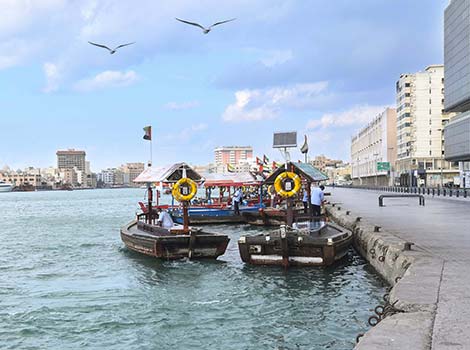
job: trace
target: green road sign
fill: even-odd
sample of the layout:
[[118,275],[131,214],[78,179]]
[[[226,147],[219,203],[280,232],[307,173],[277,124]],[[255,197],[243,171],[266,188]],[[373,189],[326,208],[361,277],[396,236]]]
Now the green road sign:
[[377,171],[390,171],[390,162],[377,162]]

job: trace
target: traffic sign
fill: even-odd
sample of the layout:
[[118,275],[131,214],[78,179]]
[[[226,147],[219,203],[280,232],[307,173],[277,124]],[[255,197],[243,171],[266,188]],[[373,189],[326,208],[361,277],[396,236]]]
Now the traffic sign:
[[390,162],[377,162],[377,171],[390,171]]

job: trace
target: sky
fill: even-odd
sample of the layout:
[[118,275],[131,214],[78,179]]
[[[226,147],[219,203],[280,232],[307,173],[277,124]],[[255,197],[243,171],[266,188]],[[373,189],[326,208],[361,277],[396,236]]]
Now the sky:
[[[183,161],[193,164],[206,164],[214,161],[214,148],[218,146],[252,145],[257,156],[265,154],[271,159],[282,159],[280,152],[272,148],[272,132],[297,131],[300,146],[304,135],[308,135],[311,158],[322,153],[333,159],[349,160],[351,136],[386,107],[395,105],[395,83],[401,74],[417,72],[429,65],[443,63],[443,12],[449,0],[240,0],[236,1],[202,0],[138,0],[1,0],[0,8],[0,168],[7,165],[13,168],[56,166],[56,150],[73,148],[85,150],[93,171],[130,162],[146,162],[149,158],[149,142],[142,139],[144,126],[153,125],[153,164],[160,165]],[[205,36],[199,28],[175,21],[175,17],[207,25],[233,17],[237,20],[216,27]],[[135,41],[112,56],[104,49],[90,45],[88,41],[114,46]],[[292,150],[292,159],[303,159],[298,150]]]

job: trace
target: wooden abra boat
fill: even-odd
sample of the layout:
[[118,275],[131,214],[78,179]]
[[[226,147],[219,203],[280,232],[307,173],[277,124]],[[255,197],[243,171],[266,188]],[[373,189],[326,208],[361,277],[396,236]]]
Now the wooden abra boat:
[[279,229],[271,232],[252,236],[241,236],[238,242],[239,250],[242,260],[246,263],[258,265],[304,266],[330,265],[346,255],[352,240],[352,233],[334,224],[323,221],[303,213],[303,209],[296,208],[294,199],[301,189],[301,179],[307,182],[307,189],[311,188],[309,183],[323,180],[325,176],[309,164],[287,162],[284,168],[278,168],[264,183],[273,183],[277,194],[286,200],[286,210],[270,209],[265,209],[259,212],[257,216],[244,215],[248,222],[263,225],[270,225],[281,224]]
[[216,258],[224,253],[227,247],[229,240],[228,236],[215,233],[209,233],[196,228],[190,228],[185,230],[183,226],[175,224],[174,228],[166,229],[146,222],[148,214],[139,214],[136,219],[127,224],[121,228],[121,238],[127,248],[137,252],[158,258],[167,259],[178,259],[187,257],[191,259],[200,258]]
[[[183,163],[178,163],[166,170],[148,168],[133,181],[147,183],[148,191],[148,203],[143,213],[137,215],[136,219],[123,226],[120,232],[122,241],[128,249],[147,255],[164,259],[178,259],[186,257],[191,259],[198,258],[216,258],[225,253],[229,240],[227,235],[206,232],[196,228],[188,227],[188,203],[196,193],[196,181],[202,181],[202,177],[187,165]],[[174,183],[172,193],[178,201],[182,202],[184,216],[183,225],[175,225],[168,228],[164,228],[157,225],[157,214],[153,207],[153,197],[152,182]]]
[[258,265],[305,266],[328,266],[339,260],[347,254],[349,247],[352,242],[352,232],[331,223],[319,222],[306,222],[294,224],[295,229],[282,225],[279,230],[253,236],[241,236],[238,242],[239,249],[242,260],[246,263]]

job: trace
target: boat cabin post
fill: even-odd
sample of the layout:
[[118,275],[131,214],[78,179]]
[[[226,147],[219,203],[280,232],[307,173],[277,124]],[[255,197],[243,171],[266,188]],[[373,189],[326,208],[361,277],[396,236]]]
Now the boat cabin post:
[[189,203],[188,201],[184,201],[183,204],[183,228],[185,231],[189,229],[189,216],[188,209]]
[[148,224],[152,224],[153,214],[152,202],[153,200],[153,193],[151,183],[148,183],[147,186],[148,186],[147,191],[148,202],[147,221]]

